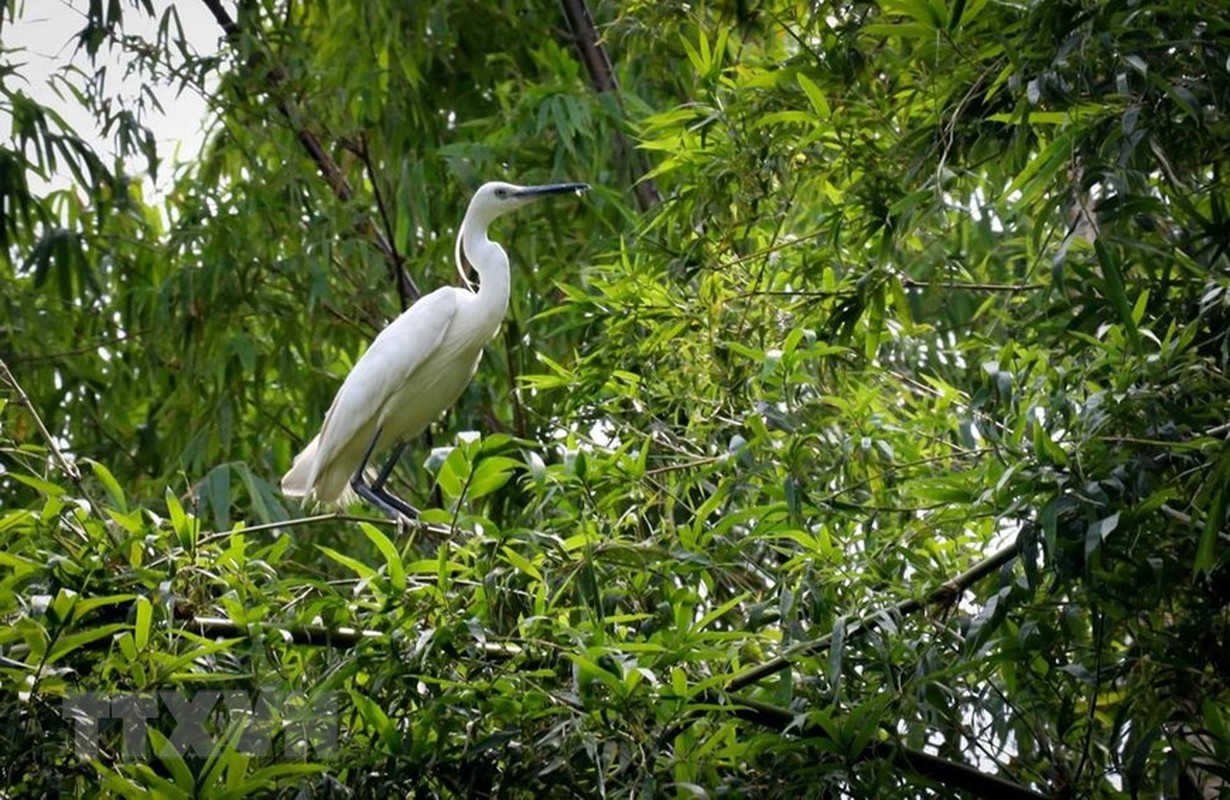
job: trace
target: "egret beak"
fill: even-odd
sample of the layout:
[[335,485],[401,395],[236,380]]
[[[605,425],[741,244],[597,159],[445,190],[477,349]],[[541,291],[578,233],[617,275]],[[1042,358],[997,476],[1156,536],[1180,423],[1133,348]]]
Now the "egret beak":
[[580,194],[590,189],[589,184],[574,182],[563,183],[524,187],[515,192],[512,196],[516,198],[531,199],[549,195],[571,193]]

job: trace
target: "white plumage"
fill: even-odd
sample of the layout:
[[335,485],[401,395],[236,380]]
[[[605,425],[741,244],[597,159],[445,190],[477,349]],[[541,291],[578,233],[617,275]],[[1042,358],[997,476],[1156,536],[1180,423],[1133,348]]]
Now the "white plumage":
[[530,187],[491,181],[481,186],[472,199],[459,230],[456,251],[458,270],[463,270],[462,254],[479,275],[478,291],[445,286],[419,299],[378,335],[347,376],[326,415],[320,432],[299,454],[281,482],[283,494],[316,504],[347,503],[352,489],[390,514],[413,512],[412,507],[387,492],[382,483],[388,469],[373,483],[364,483],[365,454],[373,454],[417,436],[458,399],[473,376],[485,344],[494,337],[505,314],[509,295],[509,260],[502,247],[488,238],[487,229],[494,219],[540,197],[558,193],[585,191],[587,185],[572,183]]

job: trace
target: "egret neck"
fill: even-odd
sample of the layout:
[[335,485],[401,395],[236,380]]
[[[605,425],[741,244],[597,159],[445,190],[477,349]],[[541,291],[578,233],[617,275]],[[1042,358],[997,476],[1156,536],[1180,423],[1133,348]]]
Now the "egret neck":
[[476,292],[476,300],[483,313],[483,318],[492,320],[496,329],[507,311],[510,288],[510,273],[508,256],[502,246],[488,238],[488,227],[491,221],[485,214],[477,213],[472,205],[462,224],[457,243],[457,264],[471,264],[479,276],[479,284],[476,291],[466,275],[467,284],[471,290]]

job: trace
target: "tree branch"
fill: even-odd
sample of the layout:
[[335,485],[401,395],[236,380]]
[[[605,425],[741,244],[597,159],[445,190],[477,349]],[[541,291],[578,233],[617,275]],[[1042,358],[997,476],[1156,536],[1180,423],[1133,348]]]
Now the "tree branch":
[[337,511],[326,513],[260,524],[242,528],[214,532],[200,538],[199,544],[203,544],[235,535],[277,530],[335,520],[339,521],[356,522],[405,528],[411,531],[425,533],[432,537],[431,542],[446,540],[453,537],[459,532],[457,528],[414,520],[408,522],[391,520],[386,517],[358,516]]
[[[870,743],[854,760],[885,759],[919,776],[937,781],[946,786],[997,800],[1037,800],[1046,796],[1027,788],[960,763],[950,761],[888,741]],[[728,682],[722,691],[706,690],[697,697],[700,704],[725,706],[740,719],[784,732],[798,725],[799,716],[797,712],[752,699],[731,694],[768,676],[787,669],[795,659],[814,655],[832,646],[832,634],[800,644],[781,655],[737,675]],[[999,569],[1018,555],[1020,544],[1018,539],[949,580],[922,598],[913,598],[865,616],[846,628],[845,636],[848,640],[879,626],[886,615],[906,616],[934,604],[949,604],[976,582]],[[814,738],[831,738],[821,727],[804,724],[799,735]],[[663,742],[674,739],[686,724],[685,720],[669,726],[660,738]],[[691,713],[689,719],[699,714]]]
[[[360,139],[356,152],[362,161],[369,179],[385,233],[385,239],[389,244],[393,260],[399,265],[404,263],[405,257],[396,249],[395,236],[395,228],[382,194],[380,188],[376,169],[371,157],[367,136],[365,132],[361,132]],[[403,282],[397,282],[400,306],[403,311],[409,306],[409,299],[407,295],[407,288]]]
[[[889,761],[914,774],[940,783],[946,787],[966,791],[981,797],[997,800],[1042,800],[1048,796],[1008,780],[982,772],[968,765],[951,761],[889,741],[876,741],[869,744],[852,759],[854,763],[880,759]],[[749,722],[784,732],[797,725],[799,716],[796,712],[770,704],[745,698],[731,698],[731,710],[734,715]],[[832,739],[819,725],[805,724],[799,731],[800,736],[809,738]]]
[[321,646],[346,649],[354,647],[364,640],[381,638],[385,635],[379,631],[354,629],[346,627],[330,628],[318,625],[286,626],[263,624],[255,626],[241,625],[224,618],[194,616],[180,623],[178,627],[209,639],[224,638],[246,639],[251,637],[256,629],[276,638],[279,633],[289,643],[306,646]]
[[[315,135],[301,121],[301,116],[293,104],[285,98],[275,99],[275,106],[287,120],[301,145],[316,164],[322,176],[339,199],[348,203],[354,196],[354,192],[342,171]],[[368,217],[364,216],[354,224],[358,232],[374,244],[384,257],[389,273],[397,288],[402,310],[422,295],[403,265],[403,260],[389,240]],[[242,31],[223,6],[220,0],[202,0],[226,35],[229,42],[235,44],[241,39]],[[275,89],[287,79],[287,72],[279,65],[273,63],[265,74],[265,78],[271,89]],[[257,52],[249,60],[247,66],[252,71],[263,58]]]
[[[561,0],[561,7],[568,24],[579,58],[586,68],[596,91],[600,94],[611,94],[622,118],[624,111],[618,81],[609,57],[601,41],[591,14],[584,0]],[[661,196],[652,178],[646,178],[648,165],[642,152],[635,149],[621,130],[617,130],[615,142],[617,157],[631,170],[634,190],[640,209],[645,212],[661,203]]]
[[[911,598],[886,609],[876,611],[847,626],[844,638],[848,641],[879,626],[886,615],[906,616],[934,604],[949,604],[980,579],[992,573],[1017,556],[1019,549],[1019,537],[1013,543],[1004,547],[943,584],[922,598]],[[727,692],[736,691],[788,668],[794,659],[812,656],[829,648],[832,643],[832,633],[818,639],[798,644],[780,655],[737,675],[728,682],[725,688]]]

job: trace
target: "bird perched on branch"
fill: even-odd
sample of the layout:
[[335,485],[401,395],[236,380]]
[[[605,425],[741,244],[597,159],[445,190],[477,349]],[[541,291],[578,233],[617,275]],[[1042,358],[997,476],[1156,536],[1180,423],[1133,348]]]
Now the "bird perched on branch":
[[[526,187],[491,181],[481,186],[471,200],[459,230],[455,250],[457,268],[464,275],[466,262],[474,268],[479,278],[478,290],[445,286],[419,299],[378,335],[347,376],[326,415],[321,430],[298,455],[280,483],[284,494],[315,504],[347,502],[351,491],[393,517],[417,518],[417,509],[388,490],[386,483],[408,440],[419,434],[458,399],[473,376],[485,345],[494,337],[507,310],[510,284],[509,261],[505,249],[488,238],[488,226],[497,218],[538,199],[556,194],[585,192],[589,186],[578,182]],[[365,471],[372,454],[392,447],[391,457],[372,480]]]

